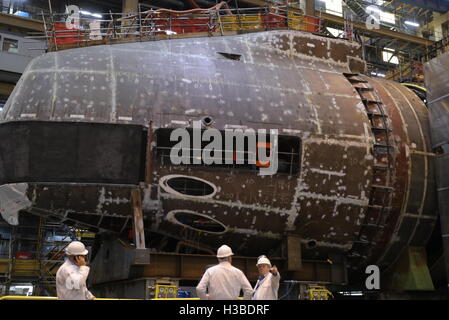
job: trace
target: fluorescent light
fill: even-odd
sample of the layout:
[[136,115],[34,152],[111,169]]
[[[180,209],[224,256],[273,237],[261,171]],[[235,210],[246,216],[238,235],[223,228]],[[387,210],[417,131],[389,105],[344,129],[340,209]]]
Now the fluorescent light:
[[405,21],[404,23],[411,26],[417,27],[421,26],[419,24],[411,21]]
[[80,10],[79,12],[84,15],[86,15],[98,18],[102,18],[102,15],[94,13],[88,12],[90,11]]
[[371,75],[374,76],[380,77],[384,78],[385,76],[385,74],[381,73],[371,72]]

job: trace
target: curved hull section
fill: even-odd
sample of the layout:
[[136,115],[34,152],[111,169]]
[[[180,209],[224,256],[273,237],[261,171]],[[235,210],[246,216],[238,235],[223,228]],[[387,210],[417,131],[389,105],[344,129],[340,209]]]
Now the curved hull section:
[[[394,262],[404,246],[424,246],[435,224],[433,167],[430,161],[427,110],[420,100],[400,84],[359,75],[365,69],[358,44],[291,31],[273,31],[228,37],[186,39],[83,48],[48,54],[33,61],[18,84],[3,112],[1,129],[13,126],[9,134],[20,147],[21,153],[16,154],[1,141],[0,183],[4,184],[27,183],[26,197],[33,204],[26,209],[37,214],[51,215],[101,230],[123,231],[130,227],[132,219],[131,190],[140,188],[146,229],[212,248],[227,242],[238,254],[255,255],[276,249],[289,234],[298,235],[303,239],[305,256],[334,251],[347,254],[355,266],[368,262],[377,262],[387,266]],[[173,165],[168,158],[170,129],[191,127],[193,121],[203,121],[208,116],[212,127],[222,131],[228,129],[278,129],[282,162],[277,174],[262,177],[254,167],[242,166]],[[23,138],[36,122],[48,129],[35,130],[28,140]]]

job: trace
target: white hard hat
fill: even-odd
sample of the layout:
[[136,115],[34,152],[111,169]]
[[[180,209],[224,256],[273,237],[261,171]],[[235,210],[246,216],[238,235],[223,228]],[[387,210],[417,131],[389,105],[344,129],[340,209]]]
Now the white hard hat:
[[233,255],[232,249],[228,246],[226,245],[222,245],[217,251],[217,258],[223,258],[228,257]]
[[256,266],[263,264],[267,264],[268,265],[271,267],[271,263],[269,259],[266,256],[262,255],[264,256],[260,256],[257,262]]
[[66,254],[69,255],[86,255],[88,254],[88,250],[86,250],[85,246],[82,242],[76,241],[74,241],[70,243],[66,249]]

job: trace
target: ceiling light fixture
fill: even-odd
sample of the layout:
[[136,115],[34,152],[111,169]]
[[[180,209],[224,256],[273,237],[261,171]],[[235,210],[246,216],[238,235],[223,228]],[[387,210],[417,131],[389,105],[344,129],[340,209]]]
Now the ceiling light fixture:
[[405,21],[404,23],[411,26],[415,27],[419,27],[420,25],[417,23],[410,21]]

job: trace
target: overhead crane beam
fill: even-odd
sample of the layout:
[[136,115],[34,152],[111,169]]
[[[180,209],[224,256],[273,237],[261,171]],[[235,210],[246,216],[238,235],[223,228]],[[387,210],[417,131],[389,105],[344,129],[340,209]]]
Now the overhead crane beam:
[[[433,45],[434,41],[429,40],[419,37],[406,34],[391,30],[385,29],[373,29],[371,30],[367,28],[365,24],[356,22],[354,22],[354,27],[357,29],[363,30],[368,33],[373,34],[380,36],[384,36],[401,40],[425,46]],[[345,24],[345,20],[343,18],[322,12],[321,16],[324,20],[336,23],[343,25]]]
[[13,90],[15,86],[16,85],[8,83],[2,82],[0,82],[0,95],[2,95],[9,96]]
[[44,30],[44,26],[43,21],[38,20],[34,19],[25,18],[14,15],[0,13],[0,24],[2,24],[24,29],[32,31],[38,31],[43,32]]

